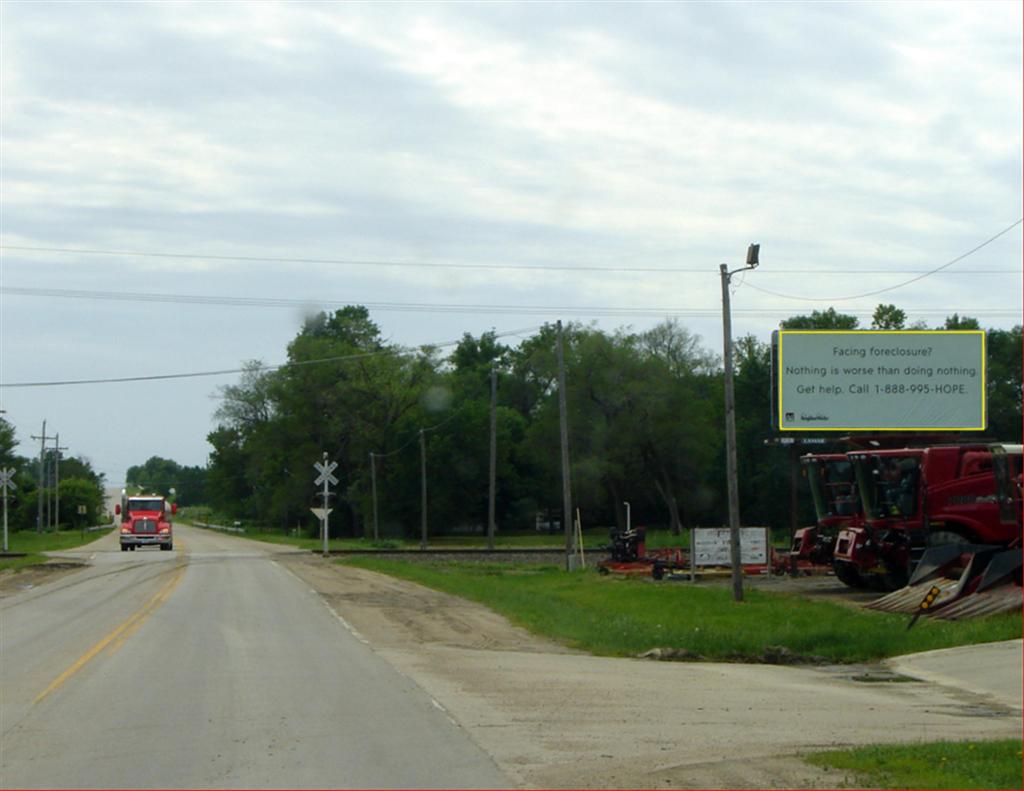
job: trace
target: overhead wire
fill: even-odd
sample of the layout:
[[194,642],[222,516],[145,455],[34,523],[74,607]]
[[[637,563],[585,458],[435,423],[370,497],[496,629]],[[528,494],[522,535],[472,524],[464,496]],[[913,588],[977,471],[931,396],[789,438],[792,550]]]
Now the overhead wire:
[[[415,348],[407,347],[387,348],[376,351],[276,364],[262,364],[237,368],[167,374],[37,382],[0,383],[0,388],[20,388],[96,384],[106,384],[193,378],[227,375],[249,372],[266,372],[334,362],[342,362],[391,354],[406,356],[421,353],[426,349],[444,348],[457,345],[461,340],[430,344],[423,344]],[[538,326],[494,334],[496,338],[520,333],[541,328]]]
[[[94,255],[181,260],[201,260],[231,262],[305,264],[374,267],[475,270],[485,271],[499,270],[634,273],[684,273],[717,274],[715,267],[633,267],[603,266],[585,263],[576,265],[500,263],[469,263],[426,261],[405,261],[386,259],[285,257],[187,253],[176,253],[161,251],[139,251],[0,244],[0,250],[59,254]],[[788,269],[774,268],[766,271],[775,274],[905,274],[935,273],[929,270],[857,269]],[[963,274],[1000,274],[1017,273],[1015,269],[972,270]]]
[[[0,294],[13,295],[179,304],[193,304],[235,307],[255,307],[304,309],[355,304],[380,312],[398,312],[525,315],[553,315],[625,317],[647,317],[651,316],[676,317],[719,315],[718,308],[660,307],[640,307],[494,304],[407,302],[373,302],[354,299],[347,300],[244,297],[169,294],[146,292],[122,292],[12,287],[0,285]],[[780,308],[751,308],[752,315],[776,313]]]
[[782,293],[764,288],[751,283],[747,284],[750,288],[776,297],[793,300],[820,302],[838,302],[870,297],[889,292],[899,289],[945,270],[972,255],[998,239],[1024,222],[1024,218],[1020,218],[988,239],[943,265],[900,283],[880,289],[842,297],[807,297]]

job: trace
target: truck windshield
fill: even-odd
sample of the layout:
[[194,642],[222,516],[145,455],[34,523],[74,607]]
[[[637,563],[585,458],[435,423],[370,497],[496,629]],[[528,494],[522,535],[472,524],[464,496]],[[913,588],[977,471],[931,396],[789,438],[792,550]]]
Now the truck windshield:
[[128,502],[128,509],[131,511],[153,511],[162,512],[164,508],[162,499],[141,499],[131,498]]
[[859,504],[853,466],[846,458],[834,459],[812,458],[806,461],[809,481],[818,521],[837,516],[853,516],[859,509]]

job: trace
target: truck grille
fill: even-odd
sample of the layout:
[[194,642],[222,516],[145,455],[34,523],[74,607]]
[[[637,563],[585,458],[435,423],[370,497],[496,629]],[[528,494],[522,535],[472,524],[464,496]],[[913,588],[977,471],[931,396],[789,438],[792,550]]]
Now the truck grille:
[[139,534],[155,534],[157,531],[157,524],[155,520],[144,519],[136,521],[134,528],[134,533]]

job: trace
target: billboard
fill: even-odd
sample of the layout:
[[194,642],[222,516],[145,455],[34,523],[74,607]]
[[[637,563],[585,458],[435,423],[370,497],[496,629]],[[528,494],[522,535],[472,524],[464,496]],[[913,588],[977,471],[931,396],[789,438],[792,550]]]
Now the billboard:
[[985,385],[985,331],[845,331],[778,330],[775,358],[774,421],[782,431],[839,431],[862,430],[885,431],[916,430],[943,431],[985,430],[986,426]]
[[[694,528],[692,535],[693,566],[731,566],[731,553],[730,549],[731,533],[730,528]],[[740,527],[740,564],[766,564],[768,560],[768,528],[760,527]]]

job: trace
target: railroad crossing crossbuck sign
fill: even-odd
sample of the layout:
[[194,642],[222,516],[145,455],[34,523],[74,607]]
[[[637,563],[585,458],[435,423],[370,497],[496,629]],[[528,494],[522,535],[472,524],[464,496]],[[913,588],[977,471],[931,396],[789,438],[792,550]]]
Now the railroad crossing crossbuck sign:
[[338,484],[338,479],[332,473],[338,466],[337,462],[330,462],[329,464],[317,462],[313,465],[320,474],[315,481],[315,485],[320,486],[326,481],[332,486]]

